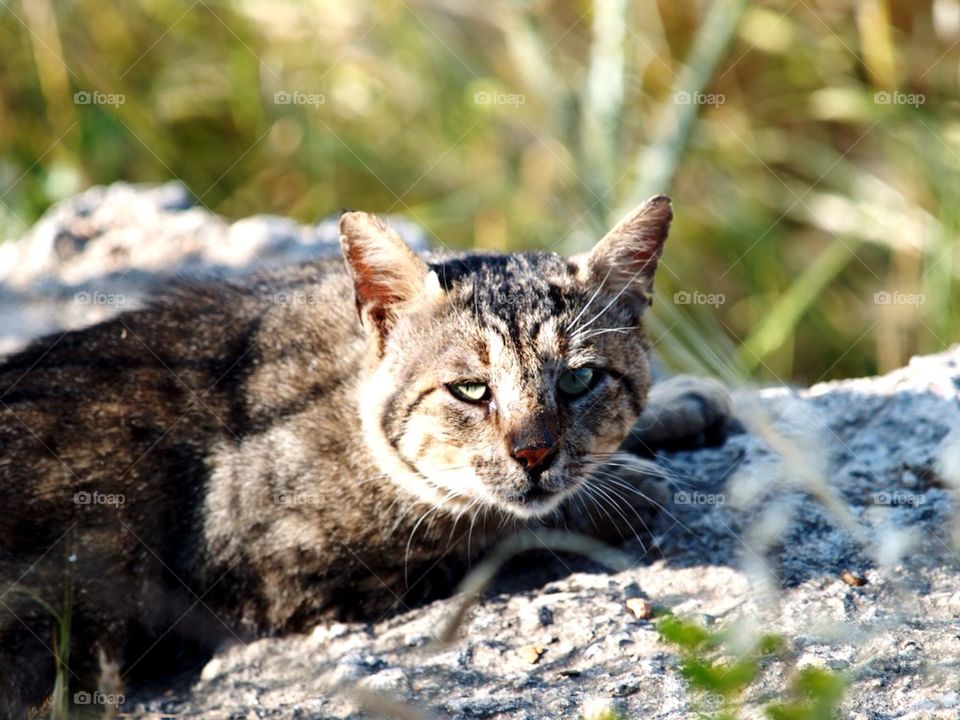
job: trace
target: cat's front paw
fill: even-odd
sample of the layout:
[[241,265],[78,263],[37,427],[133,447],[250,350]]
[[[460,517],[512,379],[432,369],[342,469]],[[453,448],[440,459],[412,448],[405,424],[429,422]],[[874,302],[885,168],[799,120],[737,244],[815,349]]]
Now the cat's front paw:
[[643,546],[648,543],[653,521],[657,513],[670,501],[671,491],[663,469],[650,461],[628,453],[618,452],[611,455],[602,466],[591,471],[579,492],[567,502],[564,511],[564,527],[612,543],[618,544],[629,538],[638,538]]
[[657,384],[652,387],[643,411],[622,446],[621,450],[651,457],[658,448],[701,445],[716,437],[722,436],[724,428],[732,416],[732,400],[726,389],[717,380],[688,376],[677,376]]

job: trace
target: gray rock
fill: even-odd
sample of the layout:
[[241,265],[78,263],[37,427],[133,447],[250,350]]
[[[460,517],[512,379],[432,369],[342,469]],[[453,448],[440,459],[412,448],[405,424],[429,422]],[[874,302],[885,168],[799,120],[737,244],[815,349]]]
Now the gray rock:
[[[238,279],[260,271],[316,257],[340,253],[337,217],[327,218],[314,225],[302,226],[287,218],[261,215],[230,223],[197,205],[182,184],[174,181],[158,186],[118,184],[94,188],[54,205],[22,239],[0,243],[0,354],[12,352],[39,335],[85,326],[141,304],[176,278],[192,279],[210,277]],[[422,230],[402,218],[390,218],[390,222],[413,247],[427,249],[427,243]]]
[[[673,502],[656,519],[649,537],[623,545],[631,569],[613,573],[581,558],[544,554],[516,561],[465,619],[455,642],[441,647],[434,638],[454,612],[454,600],[442,600],[372,624],[324,624],[308,635],[266,639],[223,649],[199,675],[159,690],[130,688],[123,710],[127,717],[229,718],[236,717],[358,718],[365,712],[397,717],[572,718],[615,706],[630,718],[688,718],[717,700],[695,696],[679,673],[676,649],[660,640],[652,622],[635,618],[625,601],[640,596],[685,617],[731,629],[731,642],[743,648],[759,632],[776,632],[786,639],[787,658],[764,661],[761,678],[746,691],[744,717],[762,717],[761,705],[784,696],[795,669],[813,665],[843,672],[851,681],[840,716],[854,718],[955,718],[960,707],[957,678],[960,649],[960,535],[955,504],[960,487],[960,346],[937,355],[914,358],[907,367],[882,377],[819,384],[807,390],[774,389],[737,395],[737,414],[749,431],[730,435],[721,446],[661,454],[657,459],[673,479]],[[336,237],[329,224],[303,228],[283,219],[253,219],[230,224],[194,207],[175,185],[143,190],[120,185],[90,191],[53,209],[30,235],[0,257],[0,327],[18,343],[38,329],[90,322],[92,313],[63,309],[77,291],[117,292],[144,297],[171,274],[213,272],[237,275],[334,249]],[[7,320],[34,302],[40,315],[53,297],[57,312],[9,326]],[[534,664],[523,658],[529,645],[544,650]]]

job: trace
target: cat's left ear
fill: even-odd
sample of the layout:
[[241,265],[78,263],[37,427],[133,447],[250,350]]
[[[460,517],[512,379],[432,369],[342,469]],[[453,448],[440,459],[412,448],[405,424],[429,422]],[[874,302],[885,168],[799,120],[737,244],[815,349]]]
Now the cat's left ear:
[[439,289],[436,278],[424,261],[417,256],[395,231],[379,218],[364,212],[352,211],[343,213],[340,219],[340,239],[342,252],[353,281],[358,313],[365,326],[376,331],[383,338],[391,328],[398,314],[411,305],[429,288]]
[[605,235],[589,253],[573,258],[580,268],[579,274],[582,281],[592,286],[603,284],[604,288],[615,294],[621,294],[641,310],[652,302],[654,274],[666,240],[673,215],[670,197],[659,195],[650,199],[629,213],[611,230]]

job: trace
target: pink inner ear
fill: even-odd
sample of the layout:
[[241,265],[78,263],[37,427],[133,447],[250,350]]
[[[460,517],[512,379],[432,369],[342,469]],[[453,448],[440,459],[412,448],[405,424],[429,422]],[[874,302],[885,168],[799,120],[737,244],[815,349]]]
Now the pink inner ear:
[[[619,238],[611,238],[613,247],[609,247],[597,270],[597,279],[607,276],[616,282],[628,285],[635,285],[646,294],[651,284],[662,253],[663,239],[639,234],[633,235],[626,235]],[[605,268],[612,270],[608,276]]]
[[639,277],[649,274],[652,275],[658,263],[662,249],[662,244],[657,244],[654,240],[643,243],[637,243],[641,245],[632,255],[629,260],[628,265],[629,272]]
[[385,308],[401,301],[402,297],[395,287],[396,279],[382,270],[365,261],[363,252],[354,244],[350,244],[347,249],[348,261],[354,272],[354,282],[357,299],[358,309],[365,307]]
[[658,263],[668,231],[672,213],[666,205],[667,212],[649,217],[644,213],[638,217],[620,231],[625,237],[628,252],[627,263],[630,269],[634,272],[642,274],[646,272],[652,273]]

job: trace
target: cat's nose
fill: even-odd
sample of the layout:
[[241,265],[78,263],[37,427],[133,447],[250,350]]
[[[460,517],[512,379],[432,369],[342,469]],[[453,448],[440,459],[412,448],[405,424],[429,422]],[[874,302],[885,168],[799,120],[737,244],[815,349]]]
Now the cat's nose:
[[528,471],[535,470],[539,472],[545,471],[552,463],[556,456],[555,447],[552,445],[532,446],[514,446],[511,451],[512,456]]
[[536,476],[547,470],[558,456],[559,440],[559,428],[556,418],[545,413],[540,413],[527,418],[517,427],[507,434],[507,449],[512,457],[529,473]]

